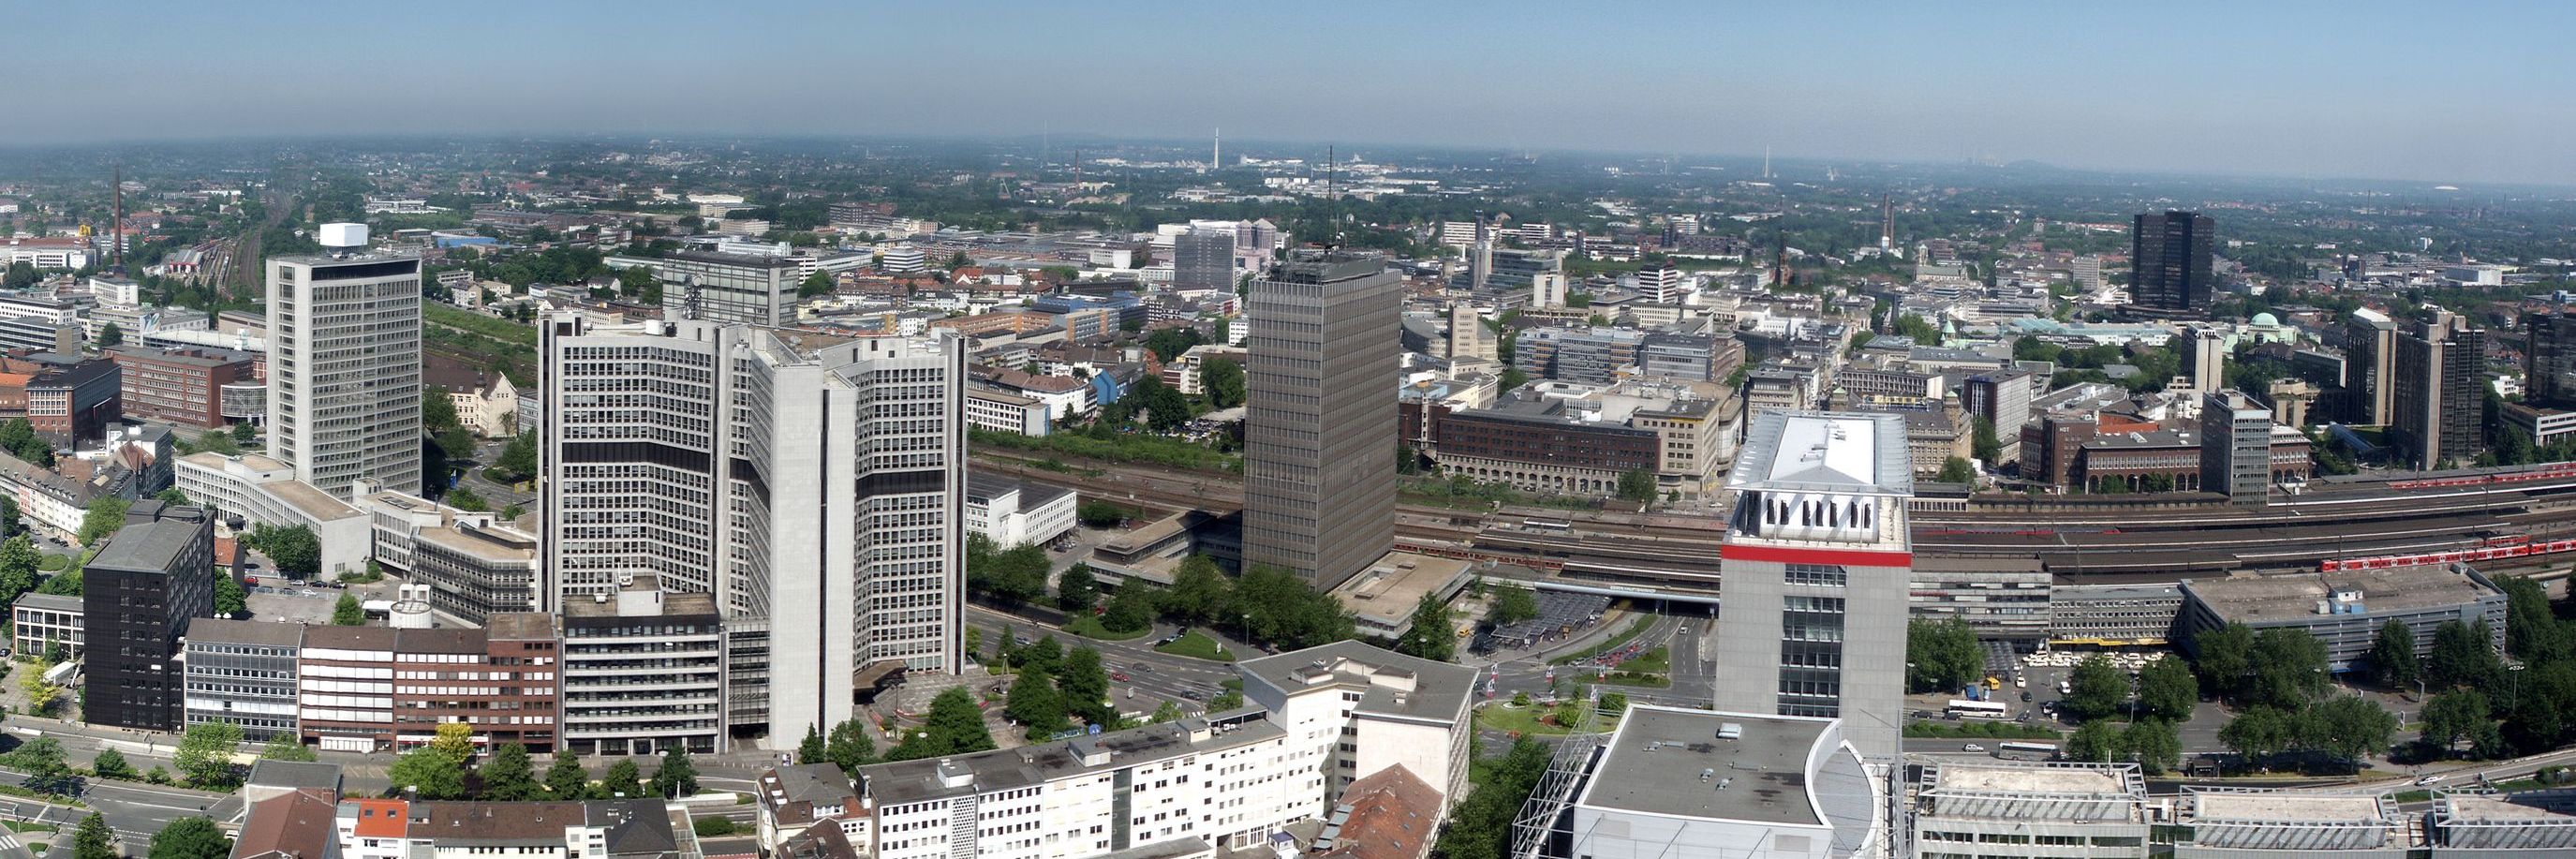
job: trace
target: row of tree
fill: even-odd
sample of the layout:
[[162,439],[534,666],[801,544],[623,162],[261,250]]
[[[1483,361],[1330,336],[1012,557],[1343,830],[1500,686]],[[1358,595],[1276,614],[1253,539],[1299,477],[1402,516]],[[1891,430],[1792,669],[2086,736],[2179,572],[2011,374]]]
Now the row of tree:
[[2345,767],[2389,748],[2399,723],[2397,717],[2379,705],[2356,695],[2334,695],[2325,643],[2304,630],[2278,627],[2257,632],[2238,622],[2199,633],[2193,640],[2193,670],[2205,691],[2235,704],[2239,711],[2219,733],[2221,743],[2251,765],[2268,768],[2284,755]]
[[542,779],[536,771],[531,754],[522,743],[498,744],[477,763],[469,725],[450,723],[440,725],[432,741],[399,757],[387,771],[392,793],[428,800],[482,799],[495,801],[568,800],[690,796],[698,791],[698,771],[684,746],[668,746],[649,780],[635,757],[620,757],[595,783],[577,755],[568,750],[556,752]]

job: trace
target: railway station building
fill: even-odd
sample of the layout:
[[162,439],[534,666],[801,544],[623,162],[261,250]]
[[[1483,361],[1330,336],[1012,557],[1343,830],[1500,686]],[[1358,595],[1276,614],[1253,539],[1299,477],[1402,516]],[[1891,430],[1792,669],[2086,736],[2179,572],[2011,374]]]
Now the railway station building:
[[2506,637],[2506,597],[2493,582],[2464,563],[2279,575],[2244,575],[2215,579],[2184,579],[2179,584],[2185,598],[2176,625],[2187,650],[2197,633],[2239,621],[2254,629],[2293,628],[2307,631],[2325,644],[2331,671],[2344,672],[2363,664],[2378,629],[2389,619],[2400,620],[2415,634],[2417,653],[2430,653],[2435,630],[2445,621],[2487,621],[2496,647],[2501,648]]
[[2150,819],[2144,782],[2137,764],[1945,762],[1926,765],[1913,797],[1911,855],[1916,859],[1963,859],[1967,857],[2052,857],[2056,859],[2144,859],[2149,855]]

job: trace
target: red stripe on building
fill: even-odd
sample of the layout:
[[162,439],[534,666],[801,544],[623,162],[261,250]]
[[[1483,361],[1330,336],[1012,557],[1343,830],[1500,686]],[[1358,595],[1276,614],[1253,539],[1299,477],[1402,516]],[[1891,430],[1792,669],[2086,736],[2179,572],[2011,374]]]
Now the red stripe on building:
[[1911,567],[1912,559],[1910,552],[1896,552],[1857,550],[1839,550],[1749,545],[1726,544],[1721,546],[1721,560],[1749,561],[1871,567]]

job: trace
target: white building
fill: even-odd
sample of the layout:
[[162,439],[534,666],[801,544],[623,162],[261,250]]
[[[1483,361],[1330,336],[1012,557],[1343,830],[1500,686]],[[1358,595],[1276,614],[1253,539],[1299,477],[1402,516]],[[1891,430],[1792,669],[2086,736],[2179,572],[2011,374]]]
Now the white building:
[[1046,436],[1052,427],[1049,404],[1039,399],[983,386],[970,386],[966,392],[966,417],[973,428],[1031,436]]
[[319,542],[321,552],[320,577],[362,571],[375,543],[368,515],[340,498],[295,478],[291,465],[256,453],[233,456],[203,452],[180,457],[175,464],[176,487],[193,502],[253,525],[280,527],[304,526],[312,530]]
[[927,257],[919,247],[908,244],[899,244],[882,250],[880,262],[880,270],[889,274],[918,274],[927,270]]
[[1883,779],[1873,776],[1843,734],[1841,720],[1631,705],[1607,745],[1590,766],[1545,856],[1601,859],[1839,859],[1883,855],[1888,848],[1890,820]]
[[952,673],[962,659],[958,607],[963,595],[964,351],[957,337],[857,337],[686,321],[599,327],[560,313],[542,325],[541,351],[549,371],[543,402],[540,610],[552,611],[618,590],[621,576],[651,576],[672,593],[712,593],[732,636],[728,722],[767,730],[770,743],[792,745],[811,727],[849,719],[855,675],[874,666]]
[[363,253],[365,225],[325,224],[321,236],[331,255],[269,259],[266,295],[270,329],[267,347],[269,455],[293,468],[293,477],[346,500],[357,480],[373,480],[392,487],[421,486],[421,262],[415,257]]
[[967,533],[983,536],[1005,550],[1030,543],[1045,544],[1072,532],[1076,523],[1076,496],[1068,490],[996,476],[969,472],[967,481],[965,517]]
[[613,593],[594,593],[561,608],[561,747],[583,754],[649,756],[678,745],[696,754],[724,751],[728,741],[725,702],[729,699],[726,625],[710,593],[668,593],[650,577],[634,577]]
[[[1246,700],[1272,711],[1294,747],[1323,759],[1322,771],[1329,775],[1325,797],[1336,796],[1351,782],[1400,764],[1440,792],[1447,805],[1458,803],[1467,789],[1468,742],[1473,731],[1469,713],[1475,669],[1402,655],[1351,640],[1239,662]],[[1329,809],[1318,807],[1312,813],[1323,817]]]
[[2028,764],[1943,760],[1925,765],[1912,816],[1912,855],[1917,859],[1950,859],[1967,855],[2005,859],[2145,859],[2149,854],[2150,823],[2144,783],[2137,764]]
[[506,376],[495,374],[490,384],[477,391],[452,391],[447,394],[454,408],[459,424],[468,431],[482,438],[498,438],[512,436],[517,433],[518,392]]

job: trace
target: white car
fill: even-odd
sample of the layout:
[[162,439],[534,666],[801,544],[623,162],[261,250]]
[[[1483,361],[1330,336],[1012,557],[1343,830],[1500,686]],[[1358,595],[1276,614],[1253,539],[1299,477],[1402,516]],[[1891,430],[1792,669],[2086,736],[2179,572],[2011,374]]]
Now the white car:
[[1968,752],[1981,752],[1985,751],[1984,747],[1978,744],[1969,743],[1963,746],[1963,751]]
[[2425,785],[2429,785],[2443,781],[2447,776],[2443,774],[2433,774],[2422,777],[2413,783],[2418,786]]

